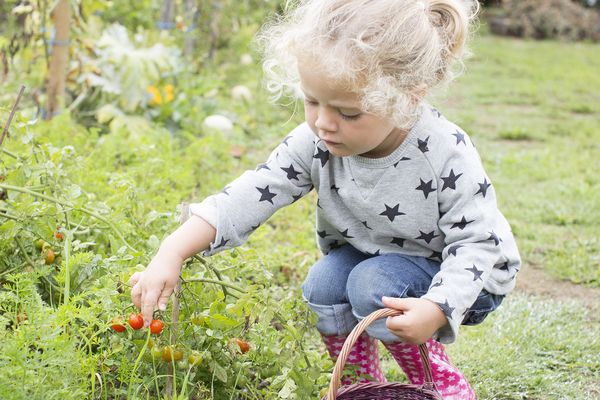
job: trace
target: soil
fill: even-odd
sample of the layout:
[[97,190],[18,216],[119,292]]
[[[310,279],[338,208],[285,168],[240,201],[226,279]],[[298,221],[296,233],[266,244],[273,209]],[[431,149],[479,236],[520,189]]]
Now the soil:
[[600,320],[600,289],[596,288],[591,288],[555,278],[543,271],[540,267],[530,264],[526,264],[517,276],[517,282],[515,291],[536,296],[550,298],[554,300],[575,300],[581,303],[590,311],[589,315],[592,320]]

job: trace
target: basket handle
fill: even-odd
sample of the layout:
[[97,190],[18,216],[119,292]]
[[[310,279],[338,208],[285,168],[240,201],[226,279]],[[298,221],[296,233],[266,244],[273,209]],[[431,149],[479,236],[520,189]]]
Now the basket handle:
[[[375,321],[382,318],[392,316],[397,316],[403,314],[403,312],[395,309],[387,308],[383,308],[373,312],[363,319],[352,331],[346,339],[336,362],[333,372],[328,392],[327,399],[332,400],[336,399],[337,392],[341,385],[341,376],[348,357],[351,350],[358,338],[369,325]],[[425,379],[423,386],[425,389],[435,390],[429,359],[428,350],[425,343],[419,345],[420,356],[424,367]]]

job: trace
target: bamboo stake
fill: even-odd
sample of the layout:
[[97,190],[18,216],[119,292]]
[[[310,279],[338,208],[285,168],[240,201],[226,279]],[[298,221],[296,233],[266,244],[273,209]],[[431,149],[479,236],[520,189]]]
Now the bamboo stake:
[[[178,332],[178,323],[180,307],[179,298],[182,286],[182,279],[180,278],[174,290],[172,313],[172,327],[171,331],[170,344],[174,346],[177,342]],[[168,363],[168,373],[167,384],[165,389],[168,398],[172,398],[173,384],[173,367],[172,363]],[[189,217],[189,204],[185,202],[181,204],[180,224],[183,225]]]

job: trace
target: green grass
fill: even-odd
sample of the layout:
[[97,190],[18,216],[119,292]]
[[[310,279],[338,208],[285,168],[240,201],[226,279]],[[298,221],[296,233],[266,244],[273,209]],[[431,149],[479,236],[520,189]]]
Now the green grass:
[[499,205],[513,226],[525,263],[535,263],[557,277],[596,287],[600,287],[600,182],[597,171],[600,154],[600,77],[598,70],[600,59],[600,47],[594,44],[525,41],[488,36],[478,37],[474,44],[475,57],[467,63],[466,74],[458,79],[441,100],[439,108],[470,133],[479,149],[488,173],[495,184]]

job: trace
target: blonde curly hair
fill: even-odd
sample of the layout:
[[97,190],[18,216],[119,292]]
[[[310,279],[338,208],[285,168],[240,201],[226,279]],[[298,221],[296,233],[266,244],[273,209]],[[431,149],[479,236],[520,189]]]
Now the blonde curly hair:
[[[318,65],[327,78],[358,94],[364,111],[391,118],[398,128],[408,129],[415,123],[417,106],[431,88],[450,81],[464,68],[463,60],[468,53],[467,45],[470,29],[480,7],[476,0],[300,0],[286,2],[283,15],[276,16],[266,23],[256,35],[255,40],[264,57],[263,65],[266,87],[275,102],[285,96],[296,98],[302,97],[299,85],[298,63],[307,60]],[[457,71],[452,70],[453,64],[459,67]]]

